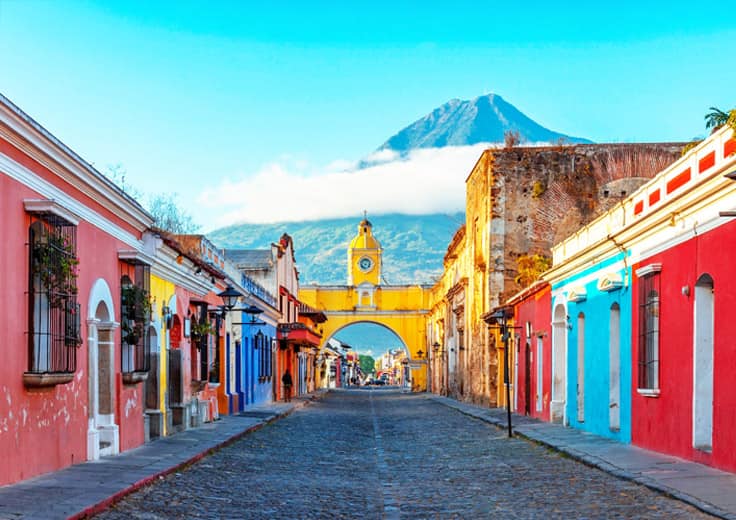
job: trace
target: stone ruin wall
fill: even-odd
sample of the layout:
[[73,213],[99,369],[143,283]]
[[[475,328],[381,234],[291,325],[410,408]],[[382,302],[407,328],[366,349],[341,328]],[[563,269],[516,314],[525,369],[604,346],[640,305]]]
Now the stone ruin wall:
[[541,148],[518,148],[494,151],[492,189],[501,199],[493,206],[502,212],[498,217],[504,220],[503,258],[491,258],[489,267],[503,270],[503,287],[490,287],[490,299],[502,303],[522,289],[514,280],[517,274],[516,261],[521,255],[540,254],[550,257],[552,245],[566,238],[626,198],[642,185],[680,157],[683,143],[656,143],[652,144],[604,144]]

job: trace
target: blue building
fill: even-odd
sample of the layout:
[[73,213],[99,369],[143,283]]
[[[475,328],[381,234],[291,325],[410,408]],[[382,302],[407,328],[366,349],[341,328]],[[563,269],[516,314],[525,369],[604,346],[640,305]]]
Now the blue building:
[[233,387],[237,397],[236,411],[243,411],[246,407],[274,401],[274,388],[278,383],[276,375],[275,362],[277,343],[277,328],[281,315],[277,307],[276,254],[271,248],[261,250],[226,250],[225,255],[235,266],[241,275],[241,286],[245,289],[244,308],[251,312],[241,311],[235,323],[239,326],[240,335],[233,339],[228,358],[233,363],[232,382],[227,383]]
[[596,233],[579,233],[553,248],[555,266],[544,275],[552,288],[552,310],[553,324],[552,347],[552,397],[551,418],[582,430],[628,443],[631,441],[631,392],[632,376],[631,327],[632,301],[630,285],[631,273],[629,255],[606,237],[596,241]]

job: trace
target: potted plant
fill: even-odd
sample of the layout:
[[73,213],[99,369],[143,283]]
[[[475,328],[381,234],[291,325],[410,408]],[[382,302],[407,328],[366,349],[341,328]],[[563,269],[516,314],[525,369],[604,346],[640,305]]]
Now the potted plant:
[[32,257],[34,264],[34,271],[40,280],[40,286],[48,292],[50,306],[57,308],[63,307],[70,296],[77,294],[77,267],[79,263],[72,245],[63,234],[50,230],[47,234],[43,235],[33,243]]
[[212,324],[206,321],[196,322],[192,324],[190,329],[191,335],[193,339],[197,340],[209,334],[213,334],[215,332]]
[[124,284],[122,287],[122,338],[125,343],[131,345],[137,345],[144,332],[145,325],[150,319],[151,305],[150,298],[147,291],[138,285],[132,284]]

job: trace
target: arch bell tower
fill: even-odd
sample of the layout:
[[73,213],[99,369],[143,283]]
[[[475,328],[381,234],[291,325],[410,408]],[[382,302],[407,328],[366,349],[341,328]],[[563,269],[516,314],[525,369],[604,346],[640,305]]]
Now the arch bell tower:
[[364,214],[364,219],[358,224],[358,233],[351,241],[347,250],[348,262],[348,285],[353,286],[359,286],[367,283],[375,286],[380,284],[382,264],[382,249],[380,244],[377,239],[373,236],[372,224]]

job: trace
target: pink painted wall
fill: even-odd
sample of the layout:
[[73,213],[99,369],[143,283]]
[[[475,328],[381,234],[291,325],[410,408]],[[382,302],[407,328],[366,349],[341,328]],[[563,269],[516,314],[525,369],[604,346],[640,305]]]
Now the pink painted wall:
[[[0,170],[0,213],[3,219],[4,246],[0,250],[0,285],[9,304],[0,316],[0,328],[3,332],[3,361],[0,365],[0,461],[0,485],[11,483],[86,460],[87,455],[88,385],[87,317],[90,291],[95,281],[100,278],[105,279],[112,293],[115,317],[119,317],[120,297],[119,283],[120,269],[117,251],[131,247],[86,222],[80,222],[77,230],[78,278],[79,302],[81,306],[81,333],[84,341],[77,351],[77,368],[73,382],[40,389],[27,389],[23,383],[23,374],[28,368],[27,330],[28,326],[28,229],[31,220],[23,206],[23,199],[42,198],[39,194],[12,179]],[[118,385],[116,422],[120,425],[122,450],[143,443],[143,414],[140,384],[133,388],[122,388]],[[67,194],[75,195],[119,226],[131,232],[133,228],[126,222],[61,180],[51,172],[0,139],[0,152],[31,169],[41,177],[62,187]],[[120,376],[120,330],[116,334],[115,362],[118,380]]]

